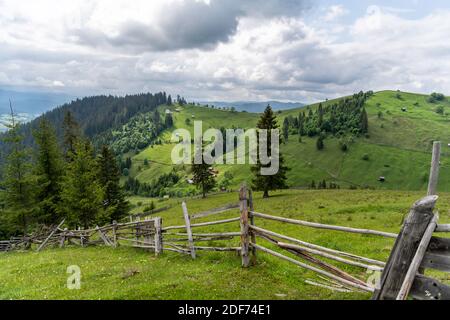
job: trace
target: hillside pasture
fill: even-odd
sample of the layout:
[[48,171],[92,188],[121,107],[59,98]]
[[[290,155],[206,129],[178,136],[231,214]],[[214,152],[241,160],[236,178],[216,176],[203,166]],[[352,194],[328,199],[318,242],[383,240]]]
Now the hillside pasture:
[[[257,299],[368,299],[370,295],[363,293],[338,293],[306,284],[307,279],[321,281],[315,274],[263,253],[258,253],[257,264],[248,269],[242,269],[240,257],[232,253],[212,253],[200,252],[196,261],[189,257],[167,252],[157,259],[149,252],[125,248],[114,249],[102,247],[55,249],[47,250],[39,254],[33,252],[0,254],[0,299]],[[255,194],[255,209],[260,212],[291,218],[323,223],[393,232],[399,232],[403,220],[412,204],[423,196],[423,192],[377,191],[300,191],[292,190],[273,193],[270,199],[263,200],[261,194]],[[257,219],[255,225],[312,243],[384,261],[389,256],[394,240],[379,237],[313,229]],[[186,200],[191,214],[237,202],[237,193],[225,193],[202,199]],[[67,290],[66,285],[66,268],[71,265],[79,265],[82,272],[82,290]],[[163,219],[163,226],[183,224],[181,208],[173,199],[173,206],[170,210],[159,214]],[[450,222],[450,194],[442,193],[438,205],[442,223]],[[227,225],[196,229],[196,232],[210,232],[239,231],[238,222]],[[365,269],[337,264],[342,269],[365,280],[369,275]],[[239,213],[236,209],[227,213],[202,219],[198,222],[236,217]],[[209,244],[239,246],[239,240],[235,239]],[[448,274],[432,272],[433,276],[444,282],[449,282]],[[267,242],[257,239],[258,243],[273,249]],[[136,198],[131,201],[145,203],[143,198]]]

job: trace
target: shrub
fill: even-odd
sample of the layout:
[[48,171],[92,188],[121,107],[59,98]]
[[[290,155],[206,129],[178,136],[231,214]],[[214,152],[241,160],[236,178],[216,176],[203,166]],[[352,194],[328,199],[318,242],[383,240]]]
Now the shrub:
[[364,154],[362,158],[362,160],[367,161],[371,160],[370,159],[369,155],[368,154]]
[[445,111],[443,106],[438,106],[436,109],[436,113],[442,115],[444,114],[444,110]]

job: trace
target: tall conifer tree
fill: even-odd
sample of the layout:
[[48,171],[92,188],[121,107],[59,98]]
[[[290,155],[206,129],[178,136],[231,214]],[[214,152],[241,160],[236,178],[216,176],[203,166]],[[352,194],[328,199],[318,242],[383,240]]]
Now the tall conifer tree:
[[67,218],[67,223],[73,228],[79,226],[86,228],[90,227],[100,219],[102,211],[102,192],[101,187],[97,179],[95,162],[92,145],[87,141],[77,141],[74,146],[74,152],[68,155],[73,160],[67,164],[66,174],[63,180],[62,187],[62,204],[61,209],[64,211]]
[[[263,198],[269,198],[269,191],[287,188],[287,173],[290,169],[284,164],[284,158],[279,150],[279,171],[274,175],[261,175],[261,169],[265,167],[270,167],[270,165],[262,165],[258,158],[257,164],[250,169],[254,172],[253,187],[256,191],[263,191]],[[272,157],[271,142],[271,131],[279,128],[277,121],[276,116],[273,112],[272,108],[268,106],[258,122],[257,127],[259,129],[265,129],[268,133],[267,146],[268,156]],[[259,147],[259,141],[258,143],[258,149]]]
[[103,202],[104,216],[106,220],[105,223],[110,223],[114,221],[118,221],[125,216],[126,216],[129,210],[129,203],[126,201],[124,193],[120,185],[120,181],[121,173],[114,155],[110,148],[104,145],[101,150],[101,152],[97,159],[97,169],[98,167],[97,177],[102,189]]
[[75,146],[80,137],[80,127],[71,111],[67,111],[64,117],[63,124],[64,135],[63,137],[64,151],[66,159],[69,162],[73,160],[73,156],[75,153]]
[[46,224],[53,224],[58,222],[60,218],[59,209],[58,211],[61,198],[61,185],[63,173],[63,162],[62,155],[58,147],[57,139],[55,131],[49,121],[44,118],[40,120],[38,129],[33,132],[37,148],[35,155],[35,164],[33,172],[37,179],[36,192],[35,196],[37,204],[37,221]]
[[3,139],[9,149],[3,169],[3,177],[2,186],[4,190],[4,199],[9,219],[13,225],[20,226],[18,229],[23,234],[27,234],[33,208],[32,197],[34,182],[31,171],[32,167],[30,161],[31,152],[25,146],[23,142],[24,138],[20,133],[20,124],[16,121],[13,110],[10,104],[11,112],[11,122],[6,125],[8,129]]

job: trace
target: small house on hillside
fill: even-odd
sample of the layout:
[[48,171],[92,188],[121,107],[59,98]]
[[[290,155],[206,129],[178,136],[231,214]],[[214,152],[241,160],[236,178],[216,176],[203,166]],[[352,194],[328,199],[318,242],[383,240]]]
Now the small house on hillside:
[[403,112],[407,112],[407,108],[405,107],[403,107],[402,110]]
[[385,182],[386,180],[387,179],[383,176],[379,177],[378,181],[381,182]]
[[166,109],[165,114],[168,115],[173,113],[168,109]]

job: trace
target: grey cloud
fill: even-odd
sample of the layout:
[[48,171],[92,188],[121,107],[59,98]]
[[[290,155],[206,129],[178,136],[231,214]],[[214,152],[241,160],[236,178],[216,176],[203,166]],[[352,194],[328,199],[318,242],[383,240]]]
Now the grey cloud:
[[190,0],[171,5],[165,11],[163,17],[156,26],[136,21],[130,21],[120,26],[117,35],[113,36],[91,29],[71,30],[77,42],[88,45],[98,47],[106,44],[114,48],[126,48],[135,52],[150,51],[166,51],[197,48],[204,49],[211,49],[221,42],[226,42],[236,33],[239,22],[239,18],[248,16],[261,15],[269,17],[278,16],[287,16],[300,15],[306,6],[307,0],[249,0],[245,1],[237,0],[211,0],[210,4]]

